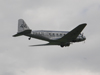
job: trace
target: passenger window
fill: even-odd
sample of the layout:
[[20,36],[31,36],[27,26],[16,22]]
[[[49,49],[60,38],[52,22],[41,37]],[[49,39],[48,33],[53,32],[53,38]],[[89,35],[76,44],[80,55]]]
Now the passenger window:
[[51,36],[51,33],[48,34]]
[[38,33],[41,35],[41,32]]
[[55,34],[53,32],[53,36],[55,36]]

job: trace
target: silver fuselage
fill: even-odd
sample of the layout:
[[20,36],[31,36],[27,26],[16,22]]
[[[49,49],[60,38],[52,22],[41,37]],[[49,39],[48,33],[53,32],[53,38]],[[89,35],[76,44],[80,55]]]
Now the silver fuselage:
[[19,19],[18,22],[18,30],[17,34],[13,35],[13,37],[17,37],[23,35],[30,37],[28,39],[30,40],[32,38],[40,39],[41,40],[47,41],[50,43],[45,44],[31,45],[34,46],[40,46],[55,45],[60,45],[62,47],[66,46],[70,46],[71,42],[80,42],[86,40],[85,35],[84,37],[82,33],[81,35],[82,30],[84,29],[87,24],[85,23],[79,25],[70,31],[69,32],[67,31],[54,31],[42,30],[32,31],[27,25],[23,19]]
[[[61,38],[69,32],[67,31],[50,31],[42,30],[38,30],[36,31],[32,31],[31,34],[25,35],[31,37],[42,40],[46,41],[50,41],[48,42],[53,41],[54,41]],[[70,42],[77,42],[84,41],[86,39],[85,36],[82,35],[82,34],[78,34],[80,35],[75,39],[74,39]]]

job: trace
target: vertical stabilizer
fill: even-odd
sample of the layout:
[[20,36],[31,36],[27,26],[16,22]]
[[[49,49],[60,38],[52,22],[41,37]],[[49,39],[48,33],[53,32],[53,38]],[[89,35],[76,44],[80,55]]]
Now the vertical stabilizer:
[[18,30],[17,34],[13,35],[13,37],[24,35],[30,34],[32,30],[30,29],[24,21],[23,19],[19,19],[18,22]]
[[18,22],[18,33],[21,32],[22,32],[26,30],[30,30],[30,29],[24,21],[23,19],[19,19]]

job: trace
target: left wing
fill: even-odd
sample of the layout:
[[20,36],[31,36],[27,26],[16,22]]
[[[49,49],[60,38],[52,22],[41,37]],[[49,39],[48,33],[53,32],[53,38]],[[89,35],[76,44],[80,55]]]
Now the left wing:
[[58,43],[56,42],[49,42],[51,43],[43,44],[33,45],[29,45],[32,47],[33,46],[43,46],[54,45],[58,45]]
[[33,45],[29,45],[32,46],[46,46],[51,44],[48,43],[47,44],[43,44]]
[[83,24],[82,24],[78,26],[72,30],[67,34],[61,38],[56,41],[63,42],[71,42],[72,40],[77,38],[79,34],[80,34],[87,24],[85,23]]

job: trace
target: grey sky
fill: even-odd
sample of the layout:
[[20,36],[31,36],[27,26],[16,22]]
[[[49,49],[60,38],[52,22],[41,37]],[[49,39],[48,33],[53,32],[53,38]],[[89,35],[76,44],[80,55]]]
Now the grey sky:
[[[0,41],[0,75],[100,75],[100,57],[100,29],[100,0],[0,0],[0,36],[1,34]],[[57,30],[68,31],[72,29],[78,25],[82,23],[87,23],[87,27],[83,30],[84,34],[87,38],[86,42],[79,43],[73,44],[69,47],[62,48],[58,46],[35,47],[29,47],[29,45],[45,43],[47,42],[39,40],[34,39],[28,40],[28,37],[23,36],[16,38],[14,38],[11,36],[17,32],[17,28],[18,20],[20,18],[24,19],[28,26],[33,30]]]

